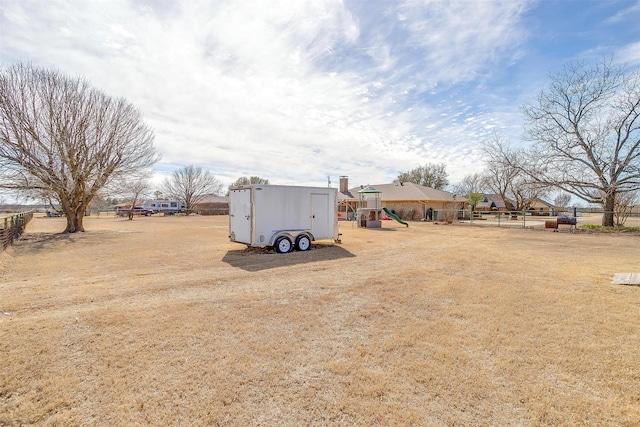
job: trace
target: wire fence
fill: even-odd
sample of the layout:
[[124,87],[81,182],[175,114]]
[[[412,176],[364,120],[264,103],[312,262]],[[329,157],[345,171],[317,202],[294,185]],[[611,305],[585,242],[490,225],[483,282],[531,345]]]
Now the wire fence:
[[3,251],[15,242],[25,230],[27,225],[33,217],[34,210],[9,216],[0,219],[0,224],[2,224],[2,228],[0,228],[0,240]]
[[[571,209],[564,211],[555,212],[517,211],[477,211],[454,209],[444,209],[432,211],[432,218],[424,218],[428,221],[450,223],[455,222],[476,225],[499,226],[513,226],[525,228],[534,227],[550,227],[550,221],[560,225],[573,225],[588,224],[599,225],[604,214],[603,210],[589,209]],[[614,222],[615,226],[640,227],[640,216],[634,210],[623,215],[619,212],[607,212],[614,215]]]

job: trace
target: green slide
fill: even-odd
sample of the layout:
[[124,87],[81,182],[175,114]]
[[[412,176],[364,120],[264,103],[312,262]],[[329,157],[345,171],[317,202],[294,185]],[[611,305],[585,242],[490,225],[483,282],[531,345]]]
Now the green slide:
[[384,212],[386,213],[388,217],[393,219],[402,224],[403,224],[408,227],[409,224],[406,222],[400,219],[397,215],[393,213],[385,207],[383,207]]

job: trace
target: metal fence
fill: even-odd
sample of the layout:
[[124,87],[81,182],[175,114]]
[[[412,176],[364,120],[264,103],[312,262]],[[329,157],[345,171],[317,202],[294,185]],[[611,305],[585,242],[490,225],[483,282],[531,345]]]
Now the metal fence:
[[455,209],[442,209],[433,211],[431,220],[437,222],[452,223],[450,222],[464,223],[473,225],[502,226],[515,226],[525,228],[539,226],[544,226],[546,220],[562,216],[573,217],[573,212],[566,212],[551,216],[549,212],[544,213],[528,211],[501,211],[485,212]]
[[[425,218],[426,221],[432,220],[436,222],[447,223],[453,222],[466,224],[496,226],[517,226],[523,228],[545,226],[545,223],[550,220],[555,221],[560,218],[559,224],[565,224],[563,218],[576,218],[576,225],[583,224],[590,224],[599,225],[603,214],[603,210],[572,208],[562,212],[544,213],[528,211],[506,211],[484,212],[454,209],[444,209],[433,211],[432,218]],[[636,215],[635,211],[631,211],[625,218],[618,218],[614,212],[608,212],[614,214],[614,221],[620,219],[625,227],[640,227],[640,216]]]
[[2,224],[2,228],[0,228],[0,240],[3,252],[9,245],[12,245],[24,231],[28,223],[33,217],[33,211],[30,211],[9,216],[0,219],[0,224]]

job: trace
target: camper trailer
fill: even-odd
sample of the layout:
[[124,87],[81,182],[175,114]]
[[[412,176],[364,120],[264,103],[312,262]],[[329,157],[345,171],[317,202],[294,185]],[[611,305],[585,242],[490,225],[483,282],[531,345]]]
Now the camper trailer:
[[330,188],[255,184],[238,187],[230,190],[229,199],[230,233],[229,237],[231,241],[245,244],[251,247],[273,247],[278,253],[285,253],[295,249],[305,251],[309,249],[312,241],[330,239],[337,241],[339,237],[337,214],[337,189]]
[[143,207],[148,210],[152,211],[154,213],[162,213],[165,215],[172,215],[185,212],[184,204],[178,201],[174,200],[152,200],[150,201],[145,201]]

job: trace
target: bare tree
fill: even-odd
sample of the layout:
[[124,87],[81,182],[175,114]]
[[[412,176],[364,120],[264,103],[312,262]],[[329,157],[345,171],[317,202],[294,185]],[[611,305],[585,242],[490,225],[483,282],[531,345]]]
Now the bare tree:
[[459,202],[446,202],[443,207],[441,218],[442,221],[450,224],[457,220],[460,211],[462,207]]
[[109,192],[112,195],[116,195],[123,199],[128,201],[129,206],[128,211],[128,219],[133,220],[135,207],[137,206],[139,201],[148,196],[150,189],[150,180],[153,174],[151,171],[139,171],[141,172],[123,177],[119,180],[114,182],[110,187]]
[[542,197],[548,192],[548,187],[538,182],[523,171],[526,157],[525,151],[511,148],[501,136],[495,135],[493,139],[486,142],[483,147],[487,163],[486,173],[484,182],[489,189],[501,197],[506,207],[517,211],[528,210],[538,198]]
[[624,226],[634,206],[634,205],[638,203],[638,192],[627,192],[625,193],[618,193],[616,196],[616,201],[614,205],[614,217],[616,226]]
[[165,179],[163,186],[162,193],[183,203],[185,207],[187,215],[195,210],[195,206],[203,200],[205,196],[213,194],[215,195],[219,194],[224,185],[208,171],[203,171],[202,167],[193,165],[189,165],[185,167],[172,172],[171,176]]
[[527,171],[532,178],[541,183],[557,187],[590,203],[602,206],[604,211],[602,226],[613,226],[615,201],[618,193],[632,192],[640,188],[640,68],[632,70],[605,60],[593,66],[580,62],[569,64],[557,75],[552,76],[550,86],[541,92],[535,102],[523,106],[523,112],[527,120],[526,131],[528,139],[534,142]]
[[475,208],[482,199],[482,194],[486,192],[487,189],[486,176],[481,173],[475,173],[465,176],[460,182],[453,187],[453,192],[456,194],[462,195],[467,197],[466,202],[474,212]]
[[91,87],[87,81],[78,77],[68,77],[54,70],[38,68],[25,64],[18,64],[0,68],[0,187],[33,194],[40,198],[44,196],[56,202],[67,219],[66,232],[84,231],[83,218],[89,204],[99,191],[113,179],[130,174],[159,160],[153,144],[154,132],[143,123],[139,110],[123,98],[114,99]]
[[482,193],[486,192],[486,177],[481,173],[473,173],[475,174],[468,175],[463,178],[460,183],[456,184],[453,188],[453,192],[456,194],[466,196],[473,193]]
[[448,178],[448,174],[446,171],[446,166],[444,163],[438,164],[428,163],[423,166],[419,166],[411,170],[398,174],[398,180],[402,182],[410,182],[439,190],[443,190],[449,183]]
[[229,189],[231,189],[239,187],[243,185],[259,184],[263,184],[268,185],[270,180],[262,178],[258,176],[252,176],[248,177],[244,176],[239,178],[235,181],[229,186]]
[[571,199],[571,195],[567,193],[560,193],[555,197],[554,202],[554,208],[559,212],[564,212],[569,204]]

